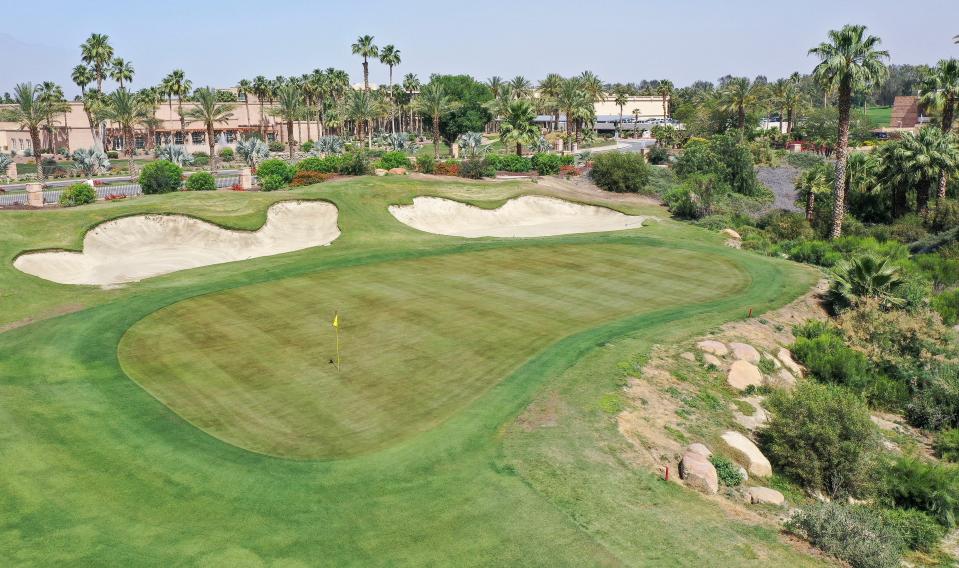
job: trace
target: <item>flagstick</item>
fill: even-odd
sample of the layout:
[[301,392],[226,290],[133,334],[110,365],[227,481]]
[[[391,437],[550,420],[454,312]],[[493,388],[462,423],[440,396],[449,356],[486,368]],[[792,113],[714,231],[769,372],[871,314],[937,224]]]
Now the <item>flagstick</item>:
[[340,370],[340,354],[339,331],[339,326],[336,326],[336,361],[337,363],[336,365],[338,373]]

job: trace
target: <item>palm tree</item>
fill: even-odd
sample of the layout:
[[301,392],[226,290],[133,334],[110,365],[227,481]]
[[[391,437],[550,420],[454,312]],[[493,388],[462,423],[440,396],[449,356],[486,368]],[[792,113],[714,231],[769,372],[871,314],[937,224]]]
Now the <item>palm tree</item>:
[[114,50],[110,44],[108,35],[93,33],[81,46],[81,58],[83,62],[90,66],[97,84],[97,91],[102,93],[102,82],[108,76],[110,63],[113,59]]
[[67,138],[66,143],[67,148],[69,148],[69,129],[67,123],[69,109],[69,105],[65,99],[63,89],[58,85],[51,81],[45,81],[39,85],[40,96],[43,100],[47,112],[46,121],[46,129],[48,133],[50,150],[55,151],[53,122],[53,115],[57,113],[63,113],[64,119],[64,131]]
[[410,101],[410,127],[413,128],[414,118],[414,112],[413,95],[420,89],[421,84],[417,76],[413,73],[409,73],[404,76],[402,88],[408,94]]
[[828,294],[833,305],[840,308],[852,306],[862,299],[873,298],[888,306],[895,307],[901,306],[906,302],[900,294],[900,288],[904,281],[897,266],[887,257],[879,257],[870,254],[839,262],[831,273],[833,281]]
[[187,117],[194,121],[203,123],[206,129],[210,156],[211,171],[216,171],[215,136],[215,125],[228,122],[232,118],[235,107],[232,103],[225,103],[218,100],[216,91],[210,87],[206,87],[195,90],[194,97],[195,106],[186,113]]
[[529,80],[522,76],[518,75],[509,81],[508,85],[513,98],[516,99],[525,99],[531,97],[533,93],[533,85]]
[[777,101],[785,111],[786,129],[787,136],[791,135],[792,130],[797,114],[801,112],[807,105],[806,95],[803,92],[798,81],[798,76],[792,77],[785,81],[781,92]]
[[371,143],[371,134],[372,128],[369,127],[370,122],[378,116],[379,112],[377,106],[376,95],[369,91],[361,91],[351,90],[345,101],[345,117],[355,122],[356,136],[362,145],[365,136],[368,138],[368,143]]
[[[392,44],[388,44],[380,51],[379,58],[381,63],[388,66],[389,70],[389,85],[391,114],[394,105],[393,88],[393,67],[401,64],[401,55],[400,50],[396,49]],[[395,133],[396,129],[395,116],[391,122],[391,131]]]
[[368,68],[368,58],[373,57],[378,57],[379,53],[379,49],[374,43],[374,37],[369,35],[365,35],[357,38],[356,42],[352,44],[352,54],[361,56],[363,60],[364,91],[369,91]]
[[661,97],[662,101],[663,114],[664,122],[668,117],[668,103],[673,92],[674,88],[673,83],[669,80],[664,79],[664,80],[659,81],[656,92]]
[[[617,124],[617,131],[621,130],[621,126],[624,106],[629,102],[629,94],[624,88],[620,87],[614,91],[614,104],[619,107],[619,121]],[[617,135],[621,136],[621,132]]]
[[502,118],[500,128],[503,145],[515,144],[517,156],[522,156],[522,145],[531,144],[540,136],[539,128],[534,124],[535,114],[532,105],[529,101],[520,99],[510,102]]
[[[927,212],[930,189],[938,184],[942,173],[959,168],[959,149],[954,135],[935,128],[921,128],[917,134],[906,134],[898,141],[888,144],[882,148],[882,176],[889,186],[900,192],[903,188],[912,187],[916,188],[916,210],[922,214]],[[898,194],[894,200],[896,204],[901,204],[903,196]]]
[[15,85],[13,94],[14,108],[1,110],[2,120],[19,123],[21,129],[27,130],[30,134],[34,160],[36,165],[38,175],[43,179],[44,175],[41,165],[41,153],[40,130],[41,126],[47,118],[48,113],[47,105],[42,96],[41,90],[29,82]]
[[809,50],[809,54],[815,54],[820,60],[812,74],[820,84],[827,88],[835,88],[838,94],[839,112],[838,136],[835,151],[836,167],[833,216],[830,236],[835,239],[841,236],[843,219],[845,214],[846,167],[852,91],[879,85],[888,75],[888,69],[882,61],[889,58],[888,52],[877,49],[882,42],[877,36],[865,35],[866,27],[859,25],[846,25],[840,30],[829,31],[829,41]]
[[113,80],[118,82],[120,88],[123,88],[125,82],[132,82],[135,71],[131,63],[121,58],[116,58],[111,61],[110,76]]
[[81,98],[84,103],[84,111],[87,117],[91,135],[95,145],[99,145],[99,141],[92,111],[88,104],[86,87],[94,81],[94,75],[90,68],[82,64],[74,67],[71,74],[71,78],[75,84],[81,88]]
[[180,117],[181,135],[184,145],[186,142],[186,122],[184,113],[182,107],[183,100],[192,91],[192,82],[185,77],[185,72],[180,69],[174,69],[164,80],[165,90],[170,98],[170,105],[172,110],[172,97],[176,96],[178,100],[177,112]]
[[606,96],[602,81],[595,74],[590,71],[583,71],[579,77],[579,83],[581,87],[591,100],[591,102],[596,101],[606,101]]
[[546,77],[539,85],[539,92],[544,101],[544,105],[553,115],[553,131],[559,130],[559,117],[560,111],[559,107],[556,103],[557,96],[562,86],[564,80],[563,77],[555,73],[549,73]]
[[286,122],[287,126],[287,140],[289,151],[289,156],[292,161],[294,155],[293,122],[301,118],[305,107],[303,98],[299,88],[296,85],[287,83],[278,88],[275,94],[276,98],[276,106],[270,110],[271,114],[280,118]]
[[634,120],[633,137],[638,139],[639,128],[638,130],[639,118],[640,113],[641,115],[641,110],[638,108],[632,110],[632,114],[634,115]]
[[246,112],[247,124],[249,126],[251,122],[249,107],[249,102],[248,98],[250,94],[253,94],[253,89],[251,81],[247,79],[242,79],[238,82],[237,89],[238,96],[242,96]]
[[799,197],[805,201],[805,212],[806,220],[811,223],[814,217],[816,196],[828,192],[832,187],[834,171],[825,161],[813,167],[806,170],[801,174],[797,181],[796,186],[799,191]]
[[556,97],[558,105],[565,115],[566,121],[567,142],[571,144],[573,140],[573,128],[574,118],[581,107],[587,104],[592,105],[593,103],[583,86],[580,78],[570,78],[564,80],[557,93]]
[[130,92],[125,88],[120,88],[106,97],[103,107],[100,111],[102,118],[116,122],[120,126],[124,149],[128,156],[128,168],[131,175],[135,174],[134,153],[134,127],[149,116],[149,110],[140,98]]
[[264,140],[266,139],[265,128],[265,119],[264,104],[267,98],[269,90],[269,81],[264,75],[258,75],[253,80],[252,84],[253,94],[257,97],[260,111],[260,128],[261,136]]
[[745,128],[748,109],[760,102],[763,92],[763,86],[755,82],[750,82],[748,78],[742,77],[735,77],[728,82],[719,93],[719,105],[722,110],[737,114],[737,126],[740,130]]
[[150,87],[139,90],[136,95],[140,100],[142,104],[147,110],[147,116],[140,122],[147,129],[146,138],[146,148],[151,151],[155,146],[155,131],[162,125],[162,121],[156,115],[156,111],[162,100],[162,96],[158,87]]
[[[955,117],[956,106],[959,101],[959,59],[949,59],[939,61],[924,80],[920,89],[920,103],[929,108],[936,109],[941,112],[941,130],[947,134],[951,131]],[[944,171],[940,176],[936,199],[940,200],[945,198],[948,180],[948,172]]]
[[434,159],[439,159],[440,129],[441,118],[456,109],[458,105],[447,93],[440,83],[431,82],[422,88],[414,103],[415,108],[424,115],[430,116],[432,122],[434,153]]

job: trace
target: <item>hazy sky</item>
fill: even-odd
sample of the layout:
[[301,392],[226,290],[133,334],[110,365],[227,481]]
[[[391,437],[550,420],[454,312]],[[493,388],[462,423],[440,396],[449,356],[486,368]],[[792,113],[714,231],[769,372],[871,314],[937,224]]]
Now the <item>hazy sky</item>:
[[[154,84],[173,68],[182,68],[195,85],[229,86],[256,75],[295,75],[330,66],[346,69],[357,83],[362,80],[360,60],[350,53],[350,45],[359,34],[374,34],[377,45],[392,43],[400,49],[403,61],[394,75],[412,72],[425,79],[432,73],[468,73],[482,80],[496,74],[507,78],[520,74],[537,80],[550,71],[568,75],[590,68],[608,83],[667,78],[682,86],[698,79],[714,80],[726,74],[779,78],[795,71],[808,71],[815,62],[805,52],[824,39],[827,30],[849,23],[861,23],[880,36],[894,63],[933,63],[942,57],[959,57],[959,47],[951,40],[959,31],[959,0],[868,1],[812,0],[781,2],[754,0],[595,1],[559,0],[548,2],[485,0],[476,2],[434,1],[365,1],[233,0],[226,2],[168,0],[160,2],[105,0],[91,4],[45,0],[40,11],[34,2],[3,0],[0,17],[0,92],[10,90],[16,82],[55,80],[71,95],[77,91],[68,78],[71,68],[79,62],[79,46],[91,32],[109,34],[117,55],[133,62],[136,72],[133,88]],[[386,82],[387,68],[371,63],[371,82]]]

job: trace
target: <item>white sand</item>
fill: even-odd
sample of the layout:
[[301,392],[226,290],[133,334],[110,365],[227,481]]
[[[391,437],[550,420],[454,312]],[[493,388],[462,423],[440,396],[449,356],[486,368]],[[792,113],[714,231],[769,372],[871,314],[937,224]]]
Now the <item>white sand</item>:
[[647,216],[631,216],[606,208],[575,203],[553,198],[536,196],[524,196],[510,200],[498,209],[487,210],[455,201],[433,197],[415,197],[412,205],[402,206],[394,205],[389,208],[390,213],[402,223],[422,231],[437,234],[472,238],[481,237],[533,237],[621,230],[641,227],[646,220],[656,218]]
[[101,224],[85,235],[82,252],[44,252],[21,255],[14,262],[15,267],[24,272],[63,284],[109,285],[130,282],[186,269],[277,254],[329,244],[339,236],[336,206],[323,202],[289,201],[274,204],[268,211],[266,224],[257,231],[240,231],[228,230],[206,222],[180,215],[145,215],[122,218]]

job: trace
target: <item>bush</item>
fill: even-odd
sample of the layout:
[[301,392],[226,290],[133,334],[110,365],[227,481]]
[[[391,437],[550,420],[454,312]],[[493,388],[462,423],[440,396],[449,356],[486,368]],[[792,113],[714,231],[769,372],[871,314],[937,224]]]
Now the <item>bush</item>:
[[654,145],[649,151],[647,155],[647,159],[650,164],[657,165],[667,164],[669,157],[669,152],[665,147],[658,145]]
[[513,173],[523,173],[533,170],[532,161],[528,158],[514,154],[508,154],[506,155],[492,155],[489,157],[499,162],[491,164],[499,171],[505,171]]
[[897,568],[900,564],[902,544],[894,530],[886,524],[880,514],[866,507],[845,505],[835,502],[825,502],[811,505],[795,513],[786,523],[785,528],[805,538],[813,545],[856,568]]
[[218,152],[218,156],[224,161],[230,162],[234,160],[235,156],[235,152],[234,152],[233,148],[228,147],[224,147]]
[[429,174],[433,174],[435,170],[435,161],[432,155],[424,154],[425,155],[418,156],[416,160],[416,168],[420,173]]
[[459,176],[459,163],[452,161],[447,161],[445,162],[439,162],[435,164],[434,171],[436,175]]
[[283,189],[287,183],[284,177],[280,175],[272,174],[274,175],[259,176],[260,187],[262,191],[268,192]]
[[268,147],[270,152],[281,152],[286,150],[286,146],[283,142],[277,141],[273,141],[268,143]]
[[913,395],[906,407],[906,417],[912,425],[931,430],[959,427],[959,369],[952,365],[937,362],[914,373],[910,380],[913,385]]
[[461,177],[472,179],[479,179],[485,177],[494,177],[496,172],[485,159],[473,157],[465,160],[460,164],[458,174]]
[[406,154],[400,151],[388,151],[390,152],[385,152],[378,162],[378,167],[387,170],[395,168],[410,168],[410,162]]
[[959,429],[948,429],[938,433],[933,446],[936,453],[941,459],[951,462],[959,462]]
[[708,458],[716,470],[719,482],[726,486],[733,487],[739,486],[743,483],[744,479],[738,465],[727,457],[717,454],[713,454]]
[[363,152],[350,152],[341,157],[337,171],[339,174],[357,176],[368,175],[373,171],[369,159]]
[[614,192],[639,192],[645,188],[649,179],[649,169],[642,155],[637,153],[617,152],[608,152],[596,156],[593,160],[593,165],[591,173],[592,180],[602,189]]
[[561,157],[555,154],[545,153],[537,153],[532,156],[531,163],[532,167],[541,175],[553,175],[558,173],[562,163]]
[[174,163],[164,160],[157,160],[144,166],[139,177],[139,183],[144,194],[159,194],[171,192],[179,190],[181,186],[183,172],[181,168]]
[[801,241],[788,248],[786,252],[787,256],[792,260],[827,267],[833,266],[842,260],[843,256],[840,252],[836,251],[832,244],[826,241],[813,240],[809,241]]
[[898,507],[926,512],[944,527],[951,528],[956,525],[956,516],[959,511],[959,467],[948,464],[935,464],[926,462],[916,458],[904,457],[897,457],[883,469],[882,499]]
[[777,241],[790,241],[811,239],[813,231],[805,217],[802,213],[779,210],[775,210],[762,217],[757,224],[760,228],[767,229]]
[[952,326],[959,323],[959,289],[943,293],[932,298],[930,303],[932,308],[940,315],[944,324]]
[[303,152],[311,152],[315,147],[315,143],[311,140],[307,140],[307,141],[301,144],[299,149]]
[[210,160],[209,156],[204,153],[198,153],[193,156],[194,157],[192,165],[196,166],[201,167],[209,165]]
[[116,151],[112,151],[112,150],[107,152],[107,155],[108,159],[112,159],[114,160],[119,159],[119,153]]
[[296,187],[311,185],[324,182],[331,178],[333,174],[315,171],[305,170],[296,173],[290,185]]
[[881,512],[884,522],[892,531],[896,533],[905,548],[928,553],[934,551],[946,533],[946,529],[939,524],[933,517],[921,511],[910,509],[886,509]]
[[878,448],[878,435],[867,408],[861,399],[844,388],[804,381],[792,392],[776,391],[766,400],[771,417],[761,434],[761,442],[766,454],[781,473],[809,489],[822,492],[831,497],[863,496],[869,493],[871,477]]
[[188,177],[185,184],[187,190],[196,191],[211,191],[216,189],[216,181],[213,175],[208,172],[196,172]]
[[277,176],[283,180],[284,185],[292,180],[295,171],[294,167],[279,159],[269,159],[260,163],[257,168],[257,177],[264,177]]
[[296,166],[296,172],[314,172],[332,174],[338,171],[341,160],[337,155],[330,155],[323,157],[308,157],[299,162]]
[[77,183],[63,190],[59,199],[59,204],[64,207],[70,207],[94,203],[96,200],[96,194],[94,188],[85,183]]

